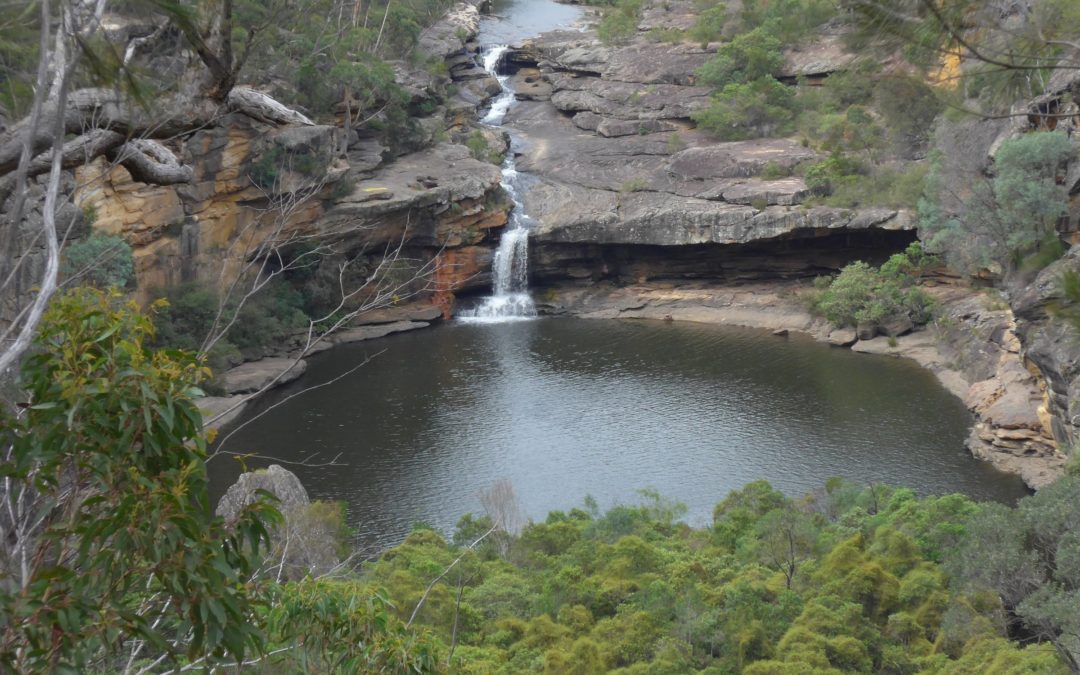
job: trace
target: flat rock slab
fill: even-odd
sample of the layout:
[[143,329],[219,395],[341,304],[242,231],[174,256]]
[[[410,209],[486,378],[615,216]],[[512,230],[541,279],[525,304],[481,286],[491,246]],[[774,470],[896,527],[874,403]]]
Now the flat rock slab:
[[405,321],[430,322],[441,318],[441,309],[427,302],[398,306],[381,308],[362,313],[354,320],[354,325],[359,326],[394,323]]
[[[320,233],[328,235],[338,233],[354,233],[374,241],[387,240],[389,232],[399,232],[400,226],[387,216],[423,209],[439,213],[454,203],[466,200],[481,200],[501,183],[501,171],[498,166],[472,158],[465,146],[441,143],[433,147],[401,157],[359,180],[350,194],[339,198],[317,223]],[[433,228],[414,222],[410,224],[410,233],[415,242],[443,245]]]
[[224,415],[209,425],[209,429],[217,429],[232,421],[242,413],[246,406],[245,396],[241,395],[234,396],[207,397],[196,400],[196,404],[201,412],[205,423],[224,413]]
[[335,344],[344,344],[379,338],[392,334],[428,327],[431,323],[422,321],[399,321],[392,323],[361,326],[344,330],[334,335],[332,339]]
[[843,43],[844,35],[834,34],[832,35],[817,35],[813,41],[793,46],[784,50],[784,64],[777,76],[782,77],[815,76],[825,75],[848,68],[858,56],[846,49]]
[[273,357],[243,364],[226,372],[222,379],[223,387],[228,394],[245,394],[259,391],[272,383],[279,386],[299,378],[307,370],[307,363],[302,360],[297,361],[293,359],[284,357]]

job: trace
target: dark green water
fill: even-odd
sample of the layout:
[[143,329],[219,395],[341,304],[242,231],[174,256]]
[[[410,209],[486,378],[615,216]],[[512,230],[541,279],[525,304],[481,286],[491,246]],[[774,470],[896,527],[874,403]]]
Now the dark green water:
[[[499,478],[510,478],[527,516],[541,520],[549,510],[573,508],[591,494],[602,507],[636,501],[638,489],[651,488],[689,505],[688,522],[708,523],[713,506],[731,490],[763,477],[792,496],[820,487],[828,477],[906,485],[925,495],[960,491],[977,499],[1009,502],[1027,493],[1021,482],[973,459],[962,446],[972,417],[929,373],[906,360],[857,354],[797,337],[780,338],[761,331],[680,323],[542,319],[489,325],[452,324],[337,349],[315,357],[303,380],[273,392],[246,414],[249,418],[301,388],[332,379],[369,356],[378,355],[350,377],[295,398],[240,430],[225,442],[227,450],[254,452],[296,462],[338,459],[340,467],[291,466],[315,499],[345,500],[362,542],[375,547],[396,543],[419,520],[449,531],[463,513],[480,510],[477,493]],[[230,460],[211,462],[215,496],[235,480],[238,470]]]

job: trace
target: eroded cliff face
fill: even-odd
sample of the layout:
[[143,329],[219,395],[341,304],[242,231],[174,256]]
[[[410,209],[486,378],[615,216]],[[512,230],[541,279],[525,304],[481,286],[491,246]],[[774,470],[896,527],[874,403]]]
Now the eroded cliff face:
[[[171,149],[195,170],[191,183],[162,187],[135,182],[123,167],[110,168],[102,159],[77,170],[74,201],[96,230],[123,236],[135,251],[137,297],[144,302],[182,282],[197,282],[224,290],[257,258],[284,247],[323,247],[322,264],[333,266],[344,260],[360,260],[357,283],[363,283],[363,271],[377,266],[389,247],[398,250],[402,276],[417,275],[408,291],[434,300],[449,311],[454,292],[489,284],[490,252],[491,230],[505,224],[508,204],[501,191],[499,167],[472,157],[468,148],[453,142],[469,131],[477,110],[500,86],[474,63],[479,12],[474,3],[461,3],[421,36],[420,45],[429,57],[447,62],[447,77],[397,63],[398,79],[411,98],[410,107],[429,113],[413,117],[391,148],[336,125],[304,124],[279,125],[234,113],[219,118],[210,126],[173,142]],[[497,151],[501,136],[491,142]]]

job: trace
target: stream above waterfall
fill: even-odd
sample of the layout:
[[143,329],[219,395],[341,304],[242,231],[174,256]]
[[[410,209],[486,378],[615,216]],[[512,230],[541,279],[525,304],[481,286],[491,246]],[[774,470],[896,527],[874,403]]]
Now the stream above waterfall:
[[[821,487],[830,476],[908,486],[922,494],[960,492],[976,498],[1010,502],[1027,492],[1021,481],[972,458],[964,447],[972,415],[932,377],[911,361],[858,354],[798,337],[778,338],[765,331],[685,323],[541,318],[533,321],[490,324],[453,324],[334,349],[314,357],[305,376],[257,401],[241,418],[246,420],[304,388],[333,379],[372,355],[371,362],[339,381],[291,399],[232,436],[227,448],[311,465],[288,464],[315,499],[343,500],[364,545],[393,545],[419,520],[449,532],[461,514],[480,511],[478,493],[500,478],[510,478],[528,518],[543,519],[549,510],[574,508],[589,494],[603,507],[636,501],[639,489],[650,488],[689,505],[688,522],[709,523],[713,506],[731,490],[762,478],[794,497]],[[239,470],[234,462],[218,459],[210,464],[215,496],[236,480]],[[317,466],[336,457],[338,466]]]

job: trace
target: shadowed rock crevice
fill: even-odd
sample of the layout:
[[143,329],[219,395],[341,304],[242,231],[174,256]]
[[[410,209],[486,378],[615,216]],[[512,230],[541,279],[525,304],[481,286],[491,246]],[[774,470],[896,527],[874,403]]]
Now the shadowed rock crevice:
[[605,280],[627,283],[642,283],[648,281],[708,280],[726,283],[808,278],[834,273],[855,260],[880,263],[915,240],[914,231],[869,229],[853,230],[806,230],[743,244],[726,245],[709,243],[679,246],[550,242],[540,239],[533,245],[530,263],[533,284],[539,286],[569,280]]

